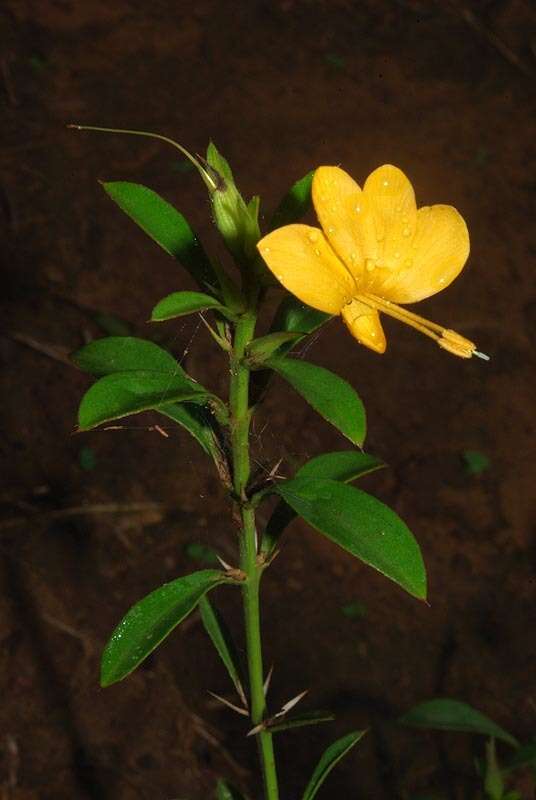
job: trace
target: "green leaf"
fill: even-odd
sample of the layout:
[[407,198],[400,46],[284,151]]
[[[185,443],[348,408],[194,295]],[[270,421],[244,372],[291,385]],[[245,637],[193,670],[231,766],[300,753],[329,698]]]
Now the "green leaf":
[[173,420],[191,434],[198,442],[208,455],[212,456],[217,461],[223,461],[225,457],[219,444],[217,424],[212,413],[200,404],[188,402],[177,404],[166,404],[155,409],[161,414]]
[[210,309],[217,309],[223,312],[226,311],[225,307],[216,299],[206,294],[198,292],[183,291],[173,293],[160,300],[152,310],[151,321],[156,322],[164,321],[203,310]]
[[280,331],[265,335],[254,340],[250,343],[247,349],[247,359],[252,368],[256,368],[273,355],[275,351],[279,349],[282,344],[294,342],[303,337],[300,333]]
[[332,480],[309,478],[298,478],[277,484],[277,491],[288,504],[313,527],[353,555],[397,583],[409,593],[420,599],[426,599],[426,574],[419,546],[404,522],[389,508],[373,497],[352,486]]
[[80,430],[88,430],[102,423],[107,422],[142,411],[164,407],[170,403],[207,397],[211,394],[201,386],[183,375],[145,370],[135,370],[128,372],[114,373],[101,378],[86,392],[79,407],[78,420]]
[[233,787],[227,783],[222,780],[219,780],[217,786],[217,800],[244,800],[243,796]]
[[185,373],[171,354],[152,342],[140,338],[125,336],[112,336],[94,340],[71,355],[71,359],[78,368],[93,375],[102,376],[118,372],[124,372],[132,370],[153,370],[159,372],[175,373],[185,375]]
[[272,724],[268,725],[267,729],[272,733],[280,732],[306,726],[320,724],[326,722],[330,722],[335,720],[334,716],[331,712],[315,711],[309,711],[289,718],[285,717],[281,722],[276,721]]
[[216,275],[210,262],[194,232],[182,214],[152,190],[140,184],[122,181],[101,183],[107,193],[131,219],[135,222],[158,244],[167,252],[178,260],[199,284],[204,287],[217,287],[218,283]]
[[171,632],[198,604],[205,593],[228,580],[222,572],[217,570],[204,570],[177,579],[158,588],[133,606],[115,629],[103,653],[101,665],[101,685],[105,687],[121,680],[133,671]]
[[534,739],[519,747],[516,751],[507,761],[504,767],[505,771],[509,772],[520,767],[530,765],[536,770],[536,739]]
[[284,197],[275,211],[268,228],[268,232],[280,227],[286,225],[296,222],[308,211],[311,206],[311,187],[314,174],[314,170],[312,170],[294,184],[289,191]]
[[[299,468],[295,474],[294,478],[319,478],[350,482],[360,477],[385,466],[379,459],[360,451],[340,451],[329,453],[325,453],[311,459]],[[285,503],[281,501],[274,510],[267,524],[262,541],[262,552],[267,553],[273,550],[286,527],[296,517],[296,512]]]
[[327,748],[316,767],[303,795],[302,800],[313,800],[321,786],[329,774],[336,765],[355,745],[367,731],[356,731],[345,736],[339,739]]
[[398,719],[400,723],[409,726],[430,729],[445,730],[480,734],[497,738],[515,747],[519,746],[514,737],[486,716],[469,705],[460,701],[446,698],[437,698],[417,705]]
[[302,360],[278,357],[269,359],[265,364],[281,376],[322,416],[356,445],[362,445],[365,437],[366,429],[366,421],[365,410],[361,400],[353,388],[343,379],[326,369]]
[[244,699],[244,694],[240,671],[238,656],[232,637],[224,621],[219,613],[205,596],[200,602],[200,607],[201,617],[205,628],[227,671],[232,681],[239,696]]

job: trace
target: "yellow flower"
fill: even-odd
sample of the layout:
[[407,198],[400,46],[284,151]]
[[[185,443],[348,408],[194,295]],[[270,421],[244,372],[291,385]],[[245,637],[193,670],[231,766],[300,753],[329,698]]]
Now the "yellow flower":
[[386,350],[386,340],[379,316],[380,311],[408,324],[436,341],[439,346],[460,357],[485,356],[477,351],[474,344],[457,333],[420,317],[397,304],[413,303],[435,294],[450,284],[461,271],[469,255],[469,236],[465,222],[455,208],[445,205],[425,206],[417,210],[413,187],[402,171],[391,165],[383,165],[370,174],[362,189],[348,174],[338,167],[322,166],[315,171],[312,187],[312,199],[322,229],[300,224],[287,225],[263,237],[257,246],[268,267],[285,288],[306,304],[329,314],[340,314],[352,335],[361,343],[381,354]]

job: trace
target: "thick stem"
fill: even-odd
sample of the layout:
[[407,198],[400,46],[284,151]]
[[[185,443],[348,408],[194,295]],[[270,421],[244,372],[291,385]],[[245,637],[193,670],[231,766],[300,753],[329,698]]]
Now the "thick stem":
[[[246,488],[250,473],[249,438],[250,421],[249,398],[249,387],[250,371],[243,361],[247,345],[253,337],[256,321],[256,314],[249,312],[241,317],[236,326],[231,362],[230,400],[233,465],[233,485],[236,501],[239,505],[241,521],[240,544],[240,567],[247,576],[243,584],[243,598],[250,692],[250,707],[251,721],[254,727],[263,721],[266,711],[260,625],[259,590],[262,570],[257,558],[257,545],[255,519],[255,511],[247,504]],[[272,737],[268,731],[261,731],[257,736],[264,783],[265,800],[278,800],[279,796]]]

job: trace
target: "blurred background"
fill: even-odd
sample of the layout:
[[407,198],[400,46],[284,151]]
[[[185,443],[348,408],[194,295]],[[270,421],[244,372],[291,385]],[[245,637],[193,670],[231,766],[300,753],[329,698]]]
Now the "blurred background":
[[[320,164],[340,164],[360,182],[382,162],[398,164],[414,182],[418,204],[445,203],[456,205],[468,223],[473,251],[464,273],[449,289],[418,306],[418,312],[464,334],[492,357],[490,363],[454,359],[405,326],[385,320],[389,349],[382,358],[357,345],[336,320],[324,327],[307,352],[308,359],[337,371],[357,386],[369,413],[368,451],[390,464],[361,484],[405,518],[422,547],[429,574],[429,606],[420,603],[297,521],[288,531],[281,554],[263,582],[266,665],[275,664],[271,695],[273,709],[307,687],[303,708],[330,708],[336,722],[278,736],[283,798],[297,797],[326,744],[352,729],[369,728],[369,734],[330,777],[323,798],[475,798],[473,756],[478,743],[463,735],[425,733],[397,726],[395,719],[414,704],[438,695],[459,698],[477,707],[522,740],[536,734],[534,479],[534,336],[536,328],[534,269],[536,15],[528,0],[464,2],[283,0],[244,3],[113,0],[4,0],[0,12],[1,179],[3,333],[0,342],[3,390],[0,640],[0,787],[9,800],[78,798],[196,800],[212,796],[217,776],[224,776],[258,799],[255,745],[244,737],[248,722],[215,704],[206,689],[230,696],[226,677],[195,614],[132,677],[105,691],[98,687],[99,652],[128,606],[162,582],[213,562],[215,551],[233,561],[236,543],[227,500],[200,448],[177,427],[160,436],[151,414],[128,419],[122,430],[73,435],[78,402],[90,380],[68,364],[67,354],[98,335],[129,333],[151,337],[171,350],[198,380],[224,392],[228,369],[195,316],[154,330],[145,324],[154,303],[166,293],[191,286],[187,274],[111,204],[96,179],[124,179],[147,184],[181,209],[212,253],[218,250],[204,186],[176,151],[155,141],[66,130],[70,122],[160,131],[201,154],[211,137],[230,161],[244,195],[262,194],[261,214],[268,216],[292,182]],[[345,441],[278,380],[256,425],[256,459],[267,470],[283,455],[284,474],[318,452],[346,448]],[[224,591],[217,597],[232,629],[242,626],[238,598]],[[524,799],[535,796],[530,776],[520,775],[518,788]]]

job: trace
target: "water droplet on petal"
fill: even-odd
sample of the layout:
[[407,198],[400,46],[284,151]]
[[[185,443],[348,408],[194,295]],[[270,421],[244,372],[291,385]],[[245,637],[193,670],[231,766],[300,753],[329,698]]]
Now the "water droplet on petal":
[[395,206],[395,211],[399,213],[401,212],[403,207],[400,203]]
[[444,285],[445,283],[445,279],[444,277],[440,277],[438,282],[440,285]]
[[267,254],[270,252],[270,248],[269,247],[265,247],[264,249],[263,247],[263,252]]
[[389,182],[386,178],[382,183],[383,187],[387,187],[389,186]]
[[318,232],[313,230],[314,231],[309,232],[308,237],[310,242],[314,243],[315,242],[318,240]]
[[328,233],[333,234],[335,232],[335,228],[333,226],[329,226],[328,229]]
[[399,259],[400,257],[400,253],[399,251],[395,251],[393,255],[393,256],[395,259]]
[[404,260],[404,265],[406,268],[410,268],[413,264],[413,259],[409,258],[408,258]]
[[316,248],[314,252],[317,257],[320,257],[321,254],[319,249]]
[[401,234],[405,237],[409,237],[411,234],[411,229],[409,226],[405,226]]
[[365,258],[365,267],[368,272],[372,272],[375,268],[376,264],[376,260],[371,258],[367,258],[366,260]]
[[356,213],[360,213],[361,211],[361,207],[360,205],[356,205],[355,208]]
[[357,261],[357,257],[356,253],[351,253],[350,258],[350,259],[352,262],[356,262]]

